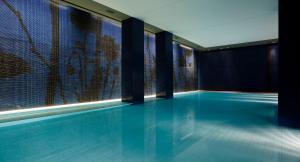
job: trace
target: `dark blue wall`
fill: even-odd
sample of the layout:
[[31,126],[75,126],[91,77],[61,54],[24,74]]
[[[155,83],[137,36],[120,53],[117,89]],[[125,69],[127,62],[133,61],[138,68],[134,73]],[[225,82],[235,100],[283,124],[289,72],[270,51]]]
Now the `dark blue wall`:
[[278,53],[278,49],[277,45],[265,45],[261,46],[256,46],[213,51],[198,54],[198,80],[200,89],[209,90],[241,91],[258,92],[262,92],[277,91],[278,83],[278,77],[277,73],[278,69],[278,58],[277,60]]

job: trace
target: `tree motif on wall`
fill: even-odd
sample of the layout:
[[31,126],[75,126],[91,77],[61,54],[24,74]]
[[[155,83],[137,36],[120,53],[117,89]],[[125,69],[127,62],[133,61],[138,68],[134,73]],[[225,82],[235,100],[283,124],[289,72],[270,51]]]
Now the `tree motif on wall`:
[[[72,23],[84,34],[83,40],[79,40],[75,42],[73,54],[68,58],[69,62],[67,66],[70,69],[75,69],[71,64],[72,59],[77,59],[79,64],[79,73],[78,73],[80,84],[80,89],[75,89],[74,93],[76,96],[78,101],[95,101],[100,99],[104,99],[105,93],[108,86],[109,77],[113,77],[113,84],[115,84],[116,77],[116,73],[113,73],[111,69],[114,61],[119,57],[120,45],[116,42],[114,38],[108,35],[102,35],[102,21],[100,17],[95,18],[92,14],[88,13],[75,9],[73,9],[70,14]],[[91,58],[88,54],[87,44],[88,34],[92,34],[91,33],[96,35],[96,39],[95,52],[93,57]],[[89,74],[87,70],[89,66],[93,66],[93,72],[92,77],[89,81],[88,76]],[[73,70],[69,70],[73,76],[74,74]],[[100,63],[105,62],[104,68]],[[108,95],[112,97],[112,92]],[[113,91],[113,88],[108,90]],[[103,58],[104,60],[100,60]],[[114,86],[111,87],[114,88]]]
[[[106,35],[105,34],[102,38],[101,45],[101,49],[102,49],[106,59],[105,72],[104,74],[105,78],[104,78],[102,94],[104,94],[107,86],[109,89],[108,84],[109,76],[111,76],[110,74],[111,74],[112,63],[119,57],[120,45],[117,44],[115,40],[115,39],[110,36]],[[113,78],[115,80],[116,74],[120,73],[119,72],[118,70],[116,71],[114,71],[112,76]],[[113,91],[113,89],[110,90]],[[103,96],[102,97],[103,99]]]
[[9,53],[2,53],[0,50],[0,78],[12,78],[23,74],[27,74],[31,73],[31,68],[30,64],[23,59],[13,54]]
[[51,12],[52,32],[52,45],[50,61],[51,62],[47,61],[43,54],[39,52],[34,42],[30,33],[26,26],[23,18],[20,12],[16,9],[6,0],[1,0],[5,5],[15,16],[18,21],[20,27],[24,33],[31,47],[30,46],[30,51],[34,56],[38,58],[41,63],[49,69],[47,88],[46,96],[45,101],[46,105],[52,105],[54,104],[54,100],[56,89],[57,86],[60,85],[60,94],[62,99],[66,104],[66,100],[65,100],[62,81],[61,81],[58,69],[59,69],[59,60],[58,62],[59,56],[59,23],[58,25],[59,19],[59,10],[58,6],[59,0],[51,0],[50,7]]
[[[9,104],[16,107],[19,105],[22,107],[51,105],[65,103],[94,101],[111,98],[118,95],[120,76],[120,68],[119,64],[121,47],[119,41],[119,27],[99,16],[70,7],[60,8],[59,0],[40,1],[34,4],[30,1],[18,1],[0,0],[2,11],[9,13],[4,15],[4,20],[8,19],[9,23],[15,23],[16,28],[4,29],[4,32],[8,32],[17,33],[9,38],[3,37],[0,46],[0,79],[9,86],[26,93],[29,92],[29,95],[13,93],[8,94],[9,102],[16,102]],[[66,27],[71,28],[72,32],[60,33]],[[51,31],[44,35],[38,35],[35,33],[43,33],[47,30]],[[30,5],[34,5],[34,13],[27,12],[33,8]],[[114,27],[110,29],[109,28],[101,29],[107,25]],[[35,86],[30,83],[36,83],[41,80],[39,85]],[[32,24],[32,21],[40,21],[42,23]],[[118,32],[111,34],[106,29]],[[16,43],[12,45],[7,43],[7,41]],[[48,36],[49,40],[45,40],[44,36]],[[0,107],[8,103],[0,103]],[[44,12],[37,16],[39,12]]]

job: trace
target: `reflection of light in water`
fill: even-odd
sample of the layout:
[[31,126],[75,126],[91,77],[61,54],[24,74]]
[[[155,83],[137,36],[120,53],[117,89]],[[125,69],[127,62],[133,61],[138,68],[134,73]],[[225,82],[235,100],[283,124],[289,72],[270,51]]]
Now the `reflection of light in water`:
[[195,116],[194,109],[187,106],[188,107],[177,109],[175,109],[174,119],[173,123],[174,127],[174,134],[173,138],[174,138],[173,144],[175,145],[179,145],[189,140],[189,138],[193,136],[195,127]]
[[253,100],[249,99],[224,99],[227,101],[231,101],[242,102],[246,102],[261,103],[265,103],[274,104],[278,104],[278,101],[271,101],[257,100],[251,99]]
[[242,94],[235,97],[258,97],[258,98],[262,97],[271,98],[275,98],[279,96],[277,95],[252,95],[246,94]]
[[227,94],[231,94],[246,95],[272,95],[270,96],[278,95],[278,93],[260,92],[262,93],[258,92],[251,92],[235,91],[223,91],[217,90],[219,91],[209,90],[198,90],[201,92],[210,92],[214,93]]
[[[198,135],[196,136],[202,137],[202,140],[192,146],[194,148],[189,148],[191,155],[193,150],[194,151],[198,149],[200,152],[209,152],[209,150],[200,150],[199,149],[202,144],[205,143],[209,144],[209,148],[219,148],[224,152],[219,152],[228,156],[232,155],[236,157],[239,156],[246,156],[242,157],[247,159],[250,157],[256,160],[268,159],[268,156],[273,157],[277,155],[289,157],[300,158],[300,130],[292,130],[287,128],[283,128],[275,126],[262,127],[258,125],[242,126],[221,123],[219,122],[212,122],[204,121],[197,124],[198,131],[194,133]],[[256,154],[252,154],[244,153],[250,151]],[[232,153],[233,150],[238,150],[239,152]],[[264,156],[266,157],[260,157],[260,155]]]
[[278,104],[278,97],[277,95],[275,96],[256,95],[240,95],[238,96],[229,96],[227,97],[222,99],[222,100],[229,101],[244,102],[263,103]]
[[194,134],[195,116],[194,111],[189,111],[187,114],[186,118],[186,122],[185,127],[184,125],[186,131],[184,136],[181,137],[180,140],[185,140],[192,136]]
[[276,97],[272,98],[268,97],[232,97],[230,98],[239,99],[249,99],[262,100],[278,100],[278,98]]

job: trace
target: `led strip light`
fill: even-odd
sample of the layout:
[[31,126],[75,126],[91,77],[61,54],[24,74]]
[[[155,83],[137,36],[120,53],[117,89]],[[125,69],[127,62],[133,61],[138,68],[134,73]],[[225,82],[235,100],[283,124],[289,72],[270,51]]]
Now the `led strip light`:
[[179,92],[173,93],[174,95],[178,95],[191,93],[200,92],[200,90],[195,90],[197,91],[193,91]]
[[100,104],[109,103],[120,102],[123,100],[119,99],[114,99],[110,100],[99,101],[91,102],[79,103],[63,105],[50,106],[42,107],[32,108],[17,110],[10,110],[8,111],[0,112],[0,115],[14,114],[17,113],[32,112],[48,110],[53,110],[63,108],[73,107],[80,106],[84,106],[96,104]]
[[[101,104],[118,102],[122,102],[122,99],[111,99],[113,100],[108,100],[91,102],[79,103],[63,105],[49,106],[43,107],[29,108],[17,110],[12,110],[0,112],[0,115],[4,115],[20,113],[31,112],[43,111],[48,110],[52,110],[64,108],[81,106],[85,106],[97,104]],[[178,92],[172,94],[177,95],[179,95],[193,93],[199,92],[204,90],[196,90],[196,91]],[[243,92],[227,91],[206,91],[208,92],[212,92],[229,93],[241,93]],[[145,99],[152,98],[156,98],[156,95],[147,95],[149,96],[144,96]],[[275,93],[273,94],[275,95],[277,94]],[[274,93],[270,93],[272,94]]]

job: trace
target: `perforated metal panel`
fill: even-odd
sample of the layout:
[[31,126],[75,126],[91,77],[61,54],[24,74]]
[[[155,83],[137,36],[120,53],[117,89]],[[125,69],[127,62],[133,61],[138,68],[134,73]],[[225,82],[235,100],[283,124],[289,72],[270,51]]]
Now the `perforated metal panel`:
[[57,1],[37,0],[0,0],[0,93],[0,111],[3,110],[34,107],[103,100],[107,99],[120,98],[121,92],[120,83],[121,69],[121,25],[117,22],[61,4]]
[[179,92],[196,90],[196,83],[195,68],[194,53],[193,49],[188,48],[181,45],[177,43],[173,42],[173,68],[174,68],[173,72],[174,82],[173,80],[174,90],[175,92]]
[[155,35],[151,33],[147,32],[145,32],[144,37],[144,90],[145,96],[150,95],[155,95],[156,93],[156,52],[155,39]]

